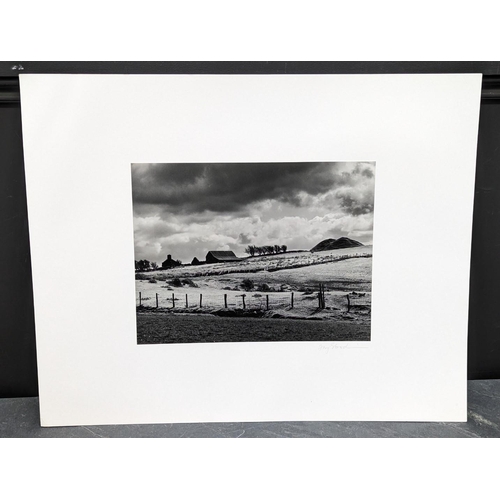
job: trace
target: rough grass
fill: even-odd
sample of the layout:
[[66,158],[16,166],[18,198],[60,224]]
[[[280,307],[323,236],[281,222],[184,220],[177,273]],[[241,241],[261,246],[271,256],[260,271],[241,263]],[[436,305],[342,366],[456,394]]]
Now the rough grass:
[[370,325],[351,321],[320,321],[259,318],[218,317],[210,315],[186,314],[172,314],[157,312],[139,312],[137,316],[137,324],[138,344],[200,343],[213,342],[271,342],[294,341],[370,341]]

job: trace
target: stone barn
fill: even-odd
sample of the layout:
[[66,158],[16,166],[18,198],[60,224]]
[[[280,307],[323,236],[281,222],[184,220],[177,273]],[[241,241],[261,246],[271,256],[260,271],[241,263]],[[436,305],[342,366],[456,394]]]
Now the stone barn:
[[162,269],[169,269],[175,267],[177,267],[181,265],[178,261],[172,259],[171,255],[168,255],[166,260],[162,262]]
[[236,256],[233,251],[209,251],[206,256],[206,263],[215,263],[234,262],[244,260]]

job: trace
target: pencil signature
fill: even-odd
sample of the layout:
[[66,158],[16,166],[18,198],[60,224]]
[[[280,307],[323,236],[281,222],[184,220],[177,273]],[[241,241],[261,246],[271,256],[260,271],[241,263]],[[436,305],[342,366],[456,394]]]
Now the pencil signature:
[[321,351],[346,350],[349,349],[366,349],[370,346],[366,345],[352,344],[322,344],[317,348]]

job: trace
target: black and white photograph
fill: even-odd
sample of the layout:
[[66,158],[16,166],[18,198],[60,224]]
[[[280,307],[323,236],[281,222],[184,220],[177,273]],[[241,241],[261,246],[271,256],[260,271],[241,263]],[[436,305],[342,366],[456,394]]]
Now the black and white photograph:
[[370,341],[372,246],[374,201],[375,161],[352,162],[258,163],[158,163],[132,164],[132,182],[134,221],[137,339],[139,344],[223,342],[308,341]]

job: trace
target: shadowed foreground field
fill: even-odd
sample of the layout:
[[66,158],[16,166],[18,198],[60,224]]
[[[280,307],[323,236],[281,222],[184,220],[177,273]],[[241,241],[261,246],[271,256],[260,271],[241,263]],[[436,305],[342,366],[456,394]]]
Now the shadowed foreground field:
[[217,317],[206,314],[181,314],[142,312],[137,314],[138,344],[194,343],[215,342],[318,341],[370,341],[370,324],[345,321],[322,320],[318,321],[308,320],[295,320],[275,318],[257,318]]

